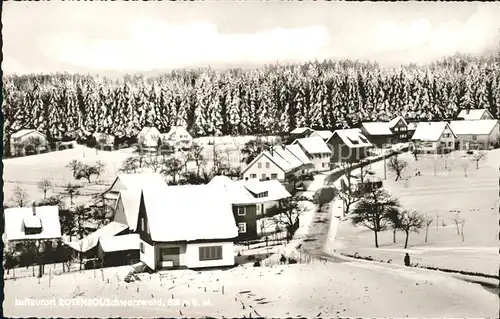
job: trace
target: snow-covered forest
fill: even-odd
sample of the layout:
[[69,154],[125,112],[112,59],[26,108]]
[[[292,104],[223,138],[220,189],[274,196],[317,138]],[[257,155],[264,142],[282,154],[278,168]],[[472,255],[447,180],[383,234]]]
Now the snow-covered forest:
[[107,132],[119,137],[133,137],[144,125],[153,125],[166,132],[171,125],[186,125],[195,136],[217,135],[268,134],[287,132],[298,126],[329,129],[354,126],[363,121],[390,118],[397,114],[416,119],[437,119],[453,117],[459,108],[487,108],[498,117],[500,110],[500,54],[488,57],[478,58],[456,55],[424,67],[411,66],[395,69],[384,69],[373,63],[345,61],[328,61],[289,65],[272,65],[252,70],[233,69],[229,70],[198,69],[188,70],[177,70],[158,76],[127,75],[117,81],[95,76],[62,74],[4,76],[3,99],[5,143],[13,132],[23,128],[35,128],[44,133],[52,140],[61,140],[82,138],[94,132]]

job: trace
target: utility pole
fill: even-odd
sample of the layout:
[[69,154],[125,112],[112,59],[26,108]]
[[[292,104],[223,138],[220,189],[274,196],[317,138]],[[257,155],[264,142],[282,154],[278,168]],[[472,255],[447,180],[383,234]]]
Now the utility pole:
[[385,181],[387,177],[386,166],[386,158],[385,153],[383,157],[384,161],[384,179]]

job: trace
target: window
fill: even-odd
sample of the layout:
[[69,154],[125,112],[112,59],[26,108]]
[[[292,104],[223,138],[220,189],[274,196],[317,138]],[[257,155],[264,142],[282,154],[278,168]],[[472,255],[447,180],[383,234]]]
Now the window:
[[474,142],[475,141],[477,140],[477,135],[472,135],[471,138]]
[[263,179],[261,180],[265,180],[266,178],[266,174],[262,174],[261,178]]
[[400,128],[396,127],[395,126],[394,131],[398,132],[400,130],[398,129]]
[[260,205],[256,205],[256,213],[258,216],[261,212],[261,206]]
[[237,207],[237,215],[240,216],[244,216],[246,215],[246,211],[245,207]]
[[268,191],[264,191],[266,192],[262,192],[258,194],[257,193],[257,198],[263,198],[268,196]]
[[258,168],[262,168],[262,163],[258,163]]
[[269,162],[266,162],[266,168],[269,168],[270,166]]
[[145,221],[143,217],[141,219],[141,231],[145,231]]
[[143,255],[145,252],[145,247],[143,242],[140,242],[140,251]]
[[239,234],[240,233],[246,233],[246,223],[244,222],[240,222],[242,223],[238,223]]
[[322,163],[322,167],[324,168],[328,165],[326,163]]
[[278,175],[276,173],[272,173],[271,175],[271,179],[277,179]]
[[222,246],[207,246],[205,247],[199,247],[199,260],[201,261],[216,260],[222,260]]
[[257,178],[257,175],[255,174],[250,174],[250,178]]

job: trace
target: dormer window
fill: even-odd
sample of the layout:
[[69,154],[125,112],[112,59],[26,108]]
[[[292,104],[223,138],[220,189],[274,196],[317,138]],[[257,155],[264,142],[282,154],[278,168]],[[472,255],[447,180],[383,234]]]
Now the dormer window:
[[258,193],[256,197],[259,198],[263,198],[268,196],[268,191],[266,191],[264,192]]
[[24,231],[26,235],[40,234],[42,231],[42,224],[40,218],[37,216],[28,216],[30,217],[25,217],[23,220]]

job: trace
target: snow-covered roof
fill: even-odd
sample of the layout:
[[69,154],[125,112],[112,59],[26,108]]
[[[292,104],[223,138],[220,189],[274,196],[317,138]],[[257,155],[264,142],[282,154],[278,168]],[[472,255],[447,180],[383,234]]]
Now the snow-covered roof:
[[180,135],[180,134],[189,136],[188,137],[188,138],[192,138],[191,136],[185,127],[179,126],[172,126],[168,133],[162,134],[162,137],[166,139],[175,138],[175,135]]
[[145,187],[142,192],[152,240],[160,242],[223,239],[231,239],[238,236],[238,232],[232,211],[232,206],[223,187],[203,185],[184,185],[182,186],[171,186],[164,188]]
[[140,239],[139,234],[128,234],[124,235],[121,235],[109,237],[102,237],[99,239],[99,243],[103,252],[111,252],[133,250],[139,250],[140,246],[139,247]]
[[310,154],[314,154],[331,153],[330,149],[326,143],[321,137],[317,136],[316,136],[311,137],[298,139],[293,142],[293,144],[300,144],[306,152]]
[[278,145],[273,147],[273,158],[277,158],[279,160],[283,161],[287,167],[286,171],[287,170],[291,170],[294,169],[303,165],[303,162],[293,153],[290,150],[287,146],[283,145]]
[[415,131],[411,139],[414,140],[427,141],[431,142],[438,141],[443,133],[446,127],[448,127],[448,122],[419,122]]
[[115,186],[120,188],[119,190],[125,189],[128,190],[139,190],[146,186],[150,185],[158,187],[166,187],[167,185],[162,175],[158,173],[134,173],[132,174],[119,174],[116,178],[109,190],[110,191],[118,191],[118,189],[115,189]]
[[289,133],[292,134],[302,134],[307,131],[309,130],[313,131],[313,130],[307,127],[298,127],[296,128]]
[[490,112],[486,109],[470,109],[468,113],[467,110],[468,109],[465,109],[461,110],[457,117],[460,117],[464,119],[465,120],[479,120],[483,116],[485,112],[488,112],[491,117],[492,117]]
[[404,118],[400,116],[396,116],[395,118],[390,121],[389,122],[389,127],[392,128],[396,125],[397,125],[398,122],[402,120],[405,124],[405,125],[409,125],[408,124]]
[[139,136],[145,136],[151,133],[156,135],[160,134],[159,130],[155,127],[143,127],[139,133]]
[[106,140],[106,143],[113,143],[116,137],[110,134],[98,132],[96,132],[91,135],[98,141],[103,139]]
[[390,128],[389,122],[365,122],[363,123],[362,124],[363,128],[365,129],[367,133],[373,136],[380,135],[392,135],[391,126]]
[[[33,216],[33,207],[24,207],[8,208],[4,210],[5,229],[6,239],[10,240],[47,239],[61,238],[61,227],[59,219],[59,211],[58,206],[40,206],[35,208],[36,216]],[[41,224],[42,229],[41,233],[26,235],[24,230],[25,226],[32,227],[40,227]]]
[[[270,201],[274,201],[289,197],[291,196],[284,186],[280,182],[276,180],[260,181],[256,179],[233,181],[225,176],[215,176],[208,185],[219,187],[223,187],[226,192],[227,198],[231,204],[253,204],[262,203]],[[256,195],[264,192],[268,193],[266,197],[257,198]]]
[[286,148],[290,153],[296,157],[304,164],[312,164],[311,160],[310,160],[304,152],[299,145],[287,145]]
[[311,135],[316,135],[320,137],[326,141],[327,140],[333,135],[333,132],[328,130],[317,130]]
[[416,130],[416,128],[418,125],[418,123],[416,122],[410,122],[409,124],[408,122],[407,130]]
[[345,145],[351,148],[370,147],[372,146],[371,142],[362,134],[360,129],[358,128],[353,128],[351,129],[343,129],[334,131],[334,135],[337,134],[341,140],[342,140]]
[[136,230],[138,222],[138,215],[140,204],[141,193],[140,190],[132,189],[134,190],[124,190],[120,191],[120,199],[122,203],[124,211],[128,226],[132,231]]
[[81,252],[85,252],[95,247],[99,243],[100,238],[107,237],[111,237],[116,235],[128,228],[127,226],[117,222],[111,222],[87,236],[81,239],[76,241],[66,242],[66,244],[75,250]]
[[35,133],[41,136],[45,137],[45,135],[44,134],[39,132],[34,129],[23,129],[16,132],[11,135],[12,138],[20,138],[26,135],[33,133]]
[[492,119],[494,120],[468,120],[450,121],[450,127],[455,134],[460,135],[488,135],[494,130],[495,126],[499,124],[498,120]]

